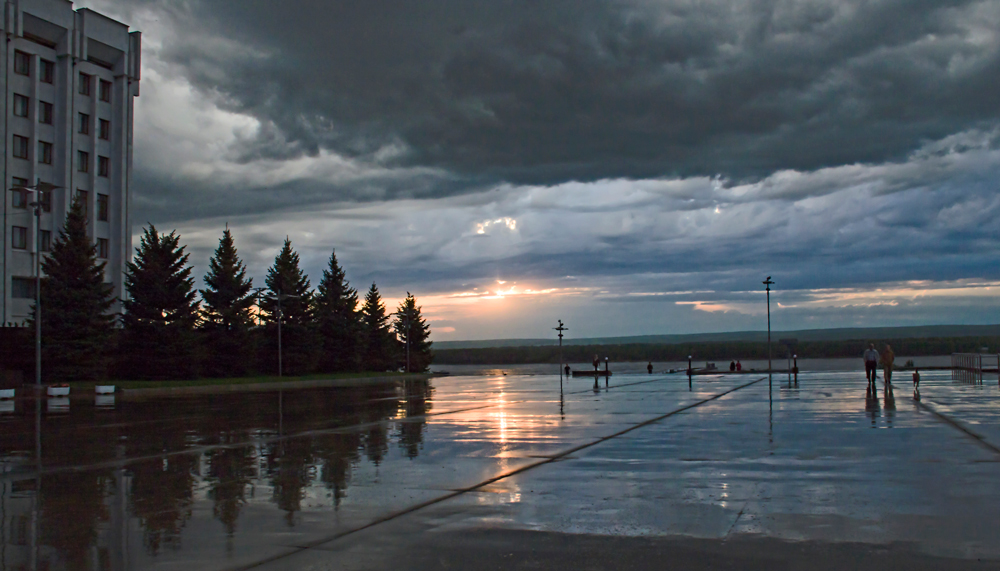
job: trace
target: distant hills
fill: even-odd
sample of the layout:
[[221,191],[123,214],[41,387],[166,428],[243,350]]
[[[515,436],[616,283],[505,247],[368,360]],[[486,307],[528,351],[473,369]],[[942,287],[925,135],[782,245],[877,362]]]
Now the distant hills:
[[[800,341],[837,341],[867,339],[875,340],[884,339],[925,338],[985,336],[1000,336],[1000,324],[994,325],[936,325],[893,327],[817,329],[785,331],[772,331],[772,341],[777,342],[781,339],[794,338]],[[697,334],[652,335],[590,338],[564,338],[563,345],[577,345],[667,344],[723,342],[755,342],[767,340],[767,331],[743,331]],[[555,337],[548,339],[507,339],[456,341],[435,341],[433,347],[438,350],[480,348],[546,346],[558,345],[558,341]]]

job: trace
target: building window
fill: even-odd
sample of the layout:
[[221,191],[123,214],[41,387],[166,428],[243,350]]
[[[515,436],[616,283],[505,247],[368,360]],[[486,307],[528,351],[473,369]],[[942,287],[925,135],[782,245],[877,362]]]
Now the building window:
[[14,70],[16,74],[30,76],[30,55],[21,51],[15,51],[14,60]]
[[34,299],[35,295],[35,279],[28,277],[12,277],[12,298],[19,299]]
[[40,251],[45,252],[51,252],[51,231],[45,230],[40,230]]
[[55,66],[54,62],[42,59],[41,61],[40,78],[40,82],[52,84],[54,82]]
[[23,209],[27,208],[27,191],[21,189],[14,188],[12,191],[12,208]]
[[109,217],[109,195],[99,193],[97,196],[97,216],[99,221],[108,221]]
[[102,177],[108,177],[110,170],[110,160],[108,157],[100,156],[98,158],[98,175]]
[[13,208],[23,209],[27,208],[28,202],[27,197],[28,191],[23,188],[27,186],[28,182],[27,179],[16,177],[12,177],[12,204]]
[[28,97],[18,94],[14,94],[13,101],[13,112],[15,116],[22,117],[29,117],[29,110],[30,100]]
[[46,191],[42,192],[39,192],[39,198],[42,208],[43,212],[51,212],[51,206],[52,202],[51,195],[51,191]]
[[27,249],[27,227],[12,226],[12,249]]
[[84,210],[85,215],[89,217],[89,192],[87,191],[78,189],[76,193],[77,199],[82,203]]
[[13,135],[13,146],[12,153],[15,158],[27,159],[29,151],[29,142],[28,138],[17,135]]
[[89,96],[91,93],[91,84],[92,76],[81,72],[79,75],[79,92],[81,95],[85,95]]
[[80,113],[78,115],[78,132],[81,134],[89,134],[90,130],[90,114]]
[[109,120],[99,119],[99,138],[103,140],[110,140],[110,133],[111,125]]
[[111,102],[111,95],[112,83],[108,81],[100,80],[99,87],[99,97],[101,101],[107,102]]
[[107,259],[109,252],[109,243],[108,239],[98,238],[97,243],[98,257],[102,259]]
[[89,172],[89,153],[82,151],[78,151],[78,171],[84,173]]
[[52,143],[45,142],[43,141],[39,141],[38,155],[38,159],[39,163],[46,164],[52,164],[53,148]]
[[40,101],[39,104],[39,122],[43,124],[53,124],[53,106],[51,103]]

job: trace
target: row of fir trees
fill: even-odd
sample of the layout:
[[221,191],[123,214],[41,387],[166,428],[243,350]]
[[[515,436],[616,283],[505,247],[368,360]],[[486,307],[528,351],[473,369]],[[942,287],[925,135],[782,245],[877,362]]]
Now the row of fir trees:
[[43,333],[43,377],[48,382],[103,379],[110,376],[122,379],[188,379],[200,376],[227,377],[279,373],[279,333],[281,341],[281,369],[285,375],[391,370],[426,371],[432,360],[430,331],[411,293],[390,316],[374,282],[359,307],[358,292],[350,286],[334,252],[315,291],[300,267],[300,259],[287,238],[265,278],[265,287],[255,288],[227,226],[210,261],[204,289],[196,290],[188,255],[177,233],[162,234],[152,224],[145,228],[133,260],[127,264],[125,280],[126,297],[120,321],[110,311],[114,301],[111,286],[104,282],[104,262],[98,261],[96,247],[87,236],[83,204],[75,201],[49,256],[42,263],[45,277],[41,285],[41,321]]

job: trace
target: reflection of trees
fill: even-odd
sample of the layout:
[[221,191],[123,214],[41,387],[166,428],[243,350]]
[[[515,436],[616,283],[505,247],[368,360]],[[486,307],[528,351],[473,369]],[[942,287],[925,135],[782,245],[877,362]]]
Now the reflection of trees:
[[180,534],[191,514],[192,494],[199,457],[185,454],[150,460],[145,460],[130,466],[133,477],[130,498],[131,511],[139,520],[144,529],[144,545],[150,553],[155,554],[164,546],[176,549],[180,547]]
[[388,450],[388,428],[384,421],[397,413],[398,398],[394,387],[378,386],[365,387],[363,392],[364,398],[361,414],[362,423],[369,425],[363,436],[362,447],[368,460],[378,466],[384,458]]
[[304,489],[312,482],[314,474],[312,463],[313,458],[311,440],[307,438],[293,438],[272,444],[268,448],[268,470],[273,488],[273,498],[278,507],[286,513],[286,521],[289,526],[293,526],[295,513],[301,509],[301,501],[304,496]]
[[407,457],[412,459],[417,457],[422,446],[423,438],[423,431],[427,422],[422,416],[426,414],[432,409],[428,401],[433,390],[429,382],[425,380],[414,380],[406,381],[404,387],[406,402],[405,408],[406,420],[399,424],[399,442]]
[[346,490],[352,467],[359,457],[358,453],[361,443],[360,434],[353,432],[327,434],[319,436],[314,440],[317,461],[322,465],[321,480],[328,489],[333,491],[335,506],[339,506],[342,498],[346,496]]
[[[113,481],[107,472],[86,472],[80,474],[70,473],[54,474],[43,478],[40,497],[41,539],[43,543],[56,549],[65,561],[67,570],[90,569],[92,556],[91,548],[96,542],[99,522],[107,522],[109,515],[104,499]],[[107,558],[106,548],[102,555]]]
[[[427,381],[410,381],[405,384],[286,392],[281,410],[284,439],[270,442],[260,451],[253,442],[254,437],[276,435],[279,424],[278,395],[221,395],[187,400],[119,402],[115,411],[99,411],[73,403],[73,411],[54,422],[43,416],[43,466],[86,466],[92,463],[146,457],[125,465],[128,508],[143,530],[145,549],[154,554],[165,548],[180,548],[181,535],[193,511],[194,487],[204,474],[213,513],[229,536],[234,535],[261,458],[265,457],[264,473],[274,491],[271,499],[292,526],[309,486],[320,484],[332,492],[336,507],[346,496],[353,469],[363,456],[377,465],[385,462],[394,438],[405,457],[414,458],[420,453],[426,425],[422,418],[431,408],[433,388]],[[41,538],[60,554],[68,569],[82,568],[107,558],[104,547],[94,551],[104,522],[108,522],[108,498],[116,486],[112,471],[82,469],[71,474],[53,474],[42,479],[41,510]],[[32,457],[34,453],[34,410],[22,410],[0,430],[0,456]],[[219,446],[208,450],[177,454],[197,446]],[[385,422],[400,417],[402,423]]]
[[[214,450],[208,453],[208,461],[209,497],[214,501],[213,514],[224,526],[229,537],[235,533],[236,522],[243,506],[246,502],[246,489],[254,475],[256,459],[253,448],[249,446],[233,446]],[[231,433],[225,433],[220,440],[225,443],[234,444],[238,439]]]

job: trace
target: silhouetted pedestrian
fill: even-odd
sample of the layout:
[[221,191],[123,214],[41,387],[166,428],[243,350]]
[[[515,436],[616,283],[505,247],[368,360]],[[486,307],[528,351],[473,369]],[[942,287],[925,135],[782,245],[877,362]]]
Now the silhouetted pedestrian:
[[649,362],[647,366],[648,375],[653,373],[653,366],[651,362]]
[[865,365],[866,377],[870,386],[873,386],[877,378],[877,371],[879,358],[879,354],[875,349],[874,343],[870,343],[868,349],[864,352],[863,357]]
[[736,365],[735,361],[731,361],[729,368],[729,369],[731,372],[735,372],[736,370]]
[[884,374],[884,381],[887,386],[891,384],[891,378],[895,355],[890,346],[887,344],[884,351],[881,356]]
[[571,368],[567,363],[564,368],[566,376],[570,376],[571,372]]

